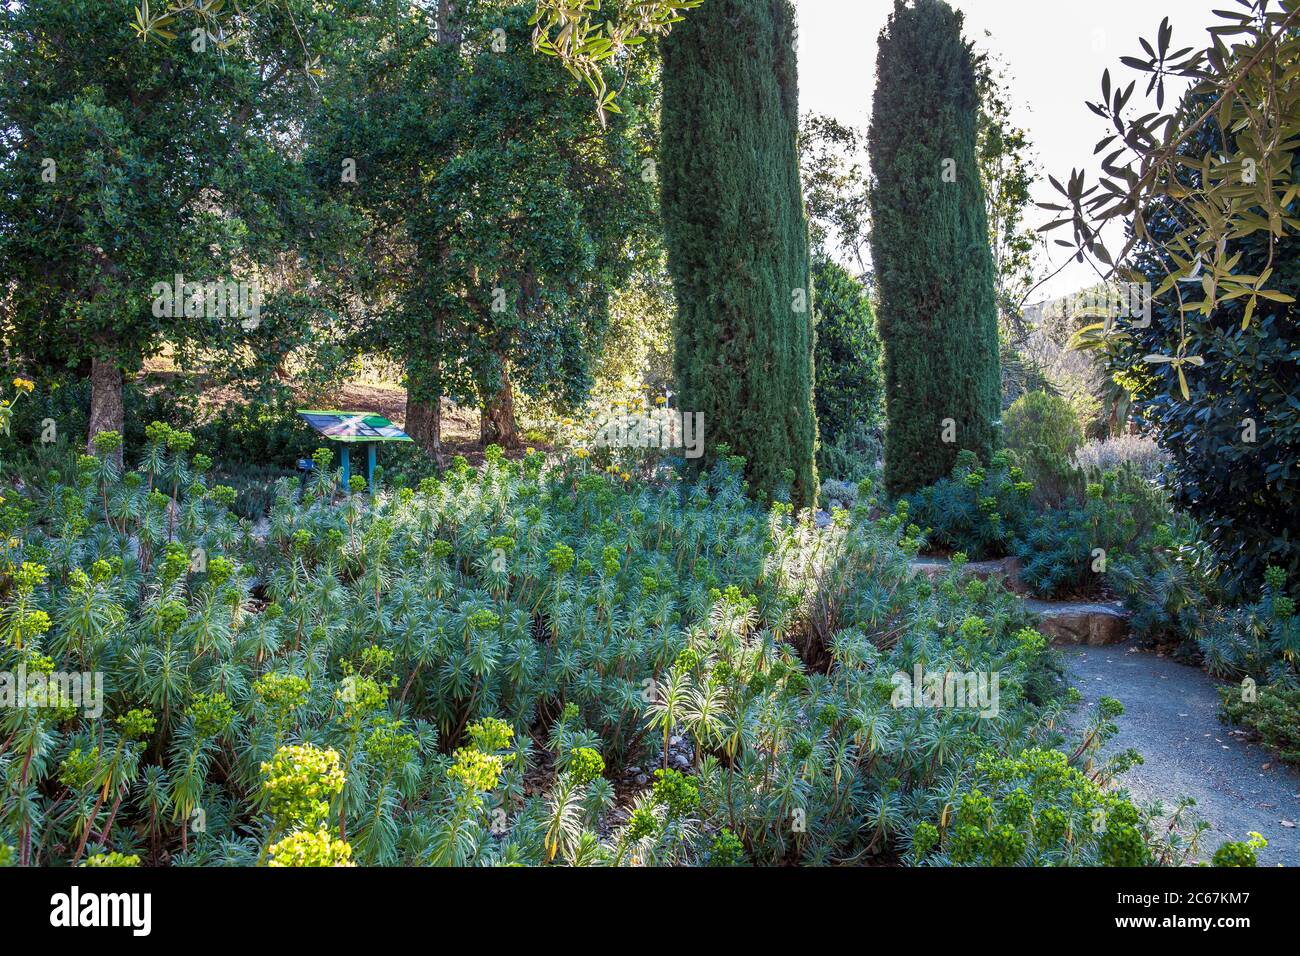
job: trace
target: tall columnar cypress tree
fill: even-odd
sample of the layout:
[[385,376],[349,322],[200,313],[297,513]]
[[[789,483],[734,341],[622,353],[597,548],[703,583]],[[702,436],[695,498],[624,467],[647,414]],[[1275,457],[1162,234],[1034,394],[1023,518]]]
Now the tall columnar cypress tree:
[[678,308],[674,327],[676,372],[682,410],[703,412],[707,446],[724,443],[747,460],[747,475],[754,490],[772,494],[793,472],[792,501],[803,506],[815,501],[817,483],[814,461],[816,426],[812,400],[812,300],[807,219],[802,197],[797,151],[798,113],[794,16],[789,0],[710,0],[677,25],[663,44],[662,197],[669,262]]
[[929,484],[948,473],[959,450],[971,449],[987,462],[996,442],[996,420],[1000,408],[998,335],[994,277],[976,150],[978,99],[971,47],[962,37],[963,16],[941,0],[895,0],[895,8],[881,36],[869,142],[872,173],[872,253],[879,295],[878,330],[884,346],[886,417],[885,481],[890,492],[901,493]]

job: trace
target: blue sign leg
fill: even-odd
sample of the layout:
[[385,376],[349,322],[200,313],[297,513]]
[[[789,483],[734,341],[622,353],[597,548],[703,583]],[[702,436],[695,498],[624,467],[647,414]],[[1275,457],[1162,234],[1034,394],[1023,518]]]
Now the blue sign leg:
[[345,494],[350,494],[350,448],[345,444],[342,449],[341,455],[342,467],[342,481]]
[[367,443],[367,472],[369,491],[372,497],[375,493],[375,473],[377,453],[375,443]]

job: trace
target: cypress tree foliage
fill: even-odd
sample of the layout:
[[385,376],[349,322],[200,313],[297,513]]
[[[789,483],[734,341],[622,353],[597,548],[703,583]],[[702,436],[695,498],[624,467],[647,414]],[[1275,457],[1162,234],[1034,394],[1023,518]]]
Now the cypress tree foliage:
[[817,484],[814,456],[816,429],[812,398],[812,292],[810,280],[808,225],[802,197],[797,150],[798,114],[794,16],[789,0],[710,0],[684,20],[663,43],[662,196],[669,264],[678,308],[674,326],[676,373],[682,410],[702,412],[709,451],[722,442],[747,459],[747,475],[755,492],[773,494],[789,480],[792,501],[800,506],[815,503]]
[[885,482],[891,493],[900,494],[932,483],[950,472],[959,450],[970,449],[987,462],[995,446],[1000,377],[994,276],[976,151],[979,102],[971,46],[962,37],[963,16],[941,0],[899,0],[881,36],[869,143],[872,174],[872,252],[879,295],[878,329],[884,346],[886,415]]

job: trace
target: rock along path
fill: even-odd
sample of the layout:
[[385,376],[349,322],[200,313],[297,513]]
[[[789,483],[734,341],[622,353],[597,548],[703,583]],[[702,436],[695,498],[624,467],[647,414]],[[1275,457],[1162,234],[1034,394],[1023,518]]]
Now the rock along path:
[[[1142,650],[1131,643],[1102,647],[1061,647],[1071,680],[1084,696],[1084,704],[1071,718],[1080,727],[1103,695],[1118,698],[1126,710],[1116,721],[1120,732],[1108,743],[1103,753],[1135,747],[1146,761],[1125,774],[1120,781],[1141,804],[1158,800],[1171,809],[1181,797],[1194,797],[1197,805],[1191,810],[1213,827],[1202,836],[1200,856],[1207,861],[1223,840],[1243,840],[1250,831],[1260,832],[1270,844],[1259,852],[1259,865],[1300,866],[1300,774],[1263,748],[1242,739],[1217,719],[1219,701],[1216,682],[1201,670]],[[1285,827],[1284,820],[1298,826]]]

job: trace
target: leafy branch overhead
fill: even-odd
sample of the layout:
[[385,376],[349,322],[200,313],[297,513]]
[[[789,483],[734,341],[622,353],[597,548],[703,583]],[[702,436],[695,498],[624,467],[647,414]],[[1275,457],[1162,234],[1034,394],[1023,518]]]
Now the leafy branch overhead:
[[[616,0],[603,10],[601,0],[538,0],[536,12],[529,22],[533,27],[533,50],[558,58],[573,76],[586,82],[594,97],[603,125],[606,112],[620,112],[616,100],[622,89],[610,90],[603,72],[603,66],[627,48],[643,44],[651,37],[668,35],[674,24],[683,21],[682,12],[700,6],[705,0]],[[613,12],[610,16],[599,16],[605,12]]]
[[[1201,364],[1188,354],[1187,315],[1211,316],[1222,303],[1245,299],[1244,323],[1249,326],[1261,300],[1290,303],[1293,297],[1270,287],[1275,243],[1300,229],[1293,205],[1300,191],[1292,173],[1300,126],[1300,0],[1234,0],[1239,9],[1215,10],[1210,43],[1202,48],[1173,45],[1174,27],[1165,17],[1152,40],[1139,38],[1142,55],[1121,57],[1122,65],[1145,76],[1145,96],[1155,98],[1155,108],[1135,116],[1137,78],[1125,85],[1106,70],[1101,81],[1101,99],[1088,107],[1114,127],[1094,148],[1101,159],[1101,174],[1091,183],[1083,170],[1074,170],[1065,182],[1049,177],[1063,202],[1039,204],[1059,216],[1041,228],[1044,233],[1070,226],[1073,238],[1054,241],[1072,251],[1077,262],[1091,261],[1105,277],[1143,282],[1130,257],[1138,243],[1149,241],[1151,219],[1171,220],[1178,226],[1165,246],[1164,274],[1153,296],[1175,295],[1183,322],[1171,355],[1150,355],[1150,363],[1170,363],[1176,368],[1184,397],[1189,394],[1183,369]],[[1232,244],[1260,232],[1266,233],[1271,251],[1265,268],[1253,274],[1238,272],[1241,256]],[[1106,226],[1116,221],[1131,222],[1124,248],[1112,250],[1101,235]],[[1176,80],[1190,80],[1190,88],[1177,106],[1165,108],[1167,85]],[[1111,332],[1112,315],[1086,330],[1080,344],[1093,344]],[[1203,129],[1216,146],[1195,155],[1187,148]]]
[[148,0],[142,0],[136,9],[132,27],[140,41],[168,44],[177,40],[181,30],[190,38],[191,48],[206,49],[208,45],[222,54],[231,49],[241,35],[241,25],[271,7],[283,14],[292,30],[303,56],[303,70],[310,78],[323,76],[320,57],[311,54],[290,0],[255,0],[243,3],[238,0],[178,0],[169,0],[160,9],[152,8]]
[[[538,0],[536,10],[528,24],[533,27],[533,50],[557,58],[574,77],[585,81],[594,96],[602,125],[608,112],[621,113],[616,101],[624,86],[610,90],[603,68],[629,48],[644,44],[648,39],[667,35],[675,24],[683,20],[682,12],[700,6],[705,0],[617,0],[603,8],[601,0]],[[297,33],[299,27],[289,0],[255,0],[241,5],[240,0],[172,0],[159,10],[152,9],[148,0],[141,0],[135,11],[133,27],[141,41],[176,42],[183,20],[192,24],[189,34],[223,52],[232,46],[239,31],[231,21],[245,19],[267,5],[280,7]],[[312,76],[322,76],[320,57],[311,55],[304,40],[305,71]]]
[[[168,3],[157,13],[146,0],[141,0],[141,4],[136,9],[133,27],[141,41],[170,42],[178,39],[181,18],[188,15],[201,22],[205,33],[212,38],[214,45],[223,50],[229,47],[231,40],[222,26],[219,15],[226,6],[226,0],[188,0]],[[240,13],[237,1],[233,5],[236,15]]]

